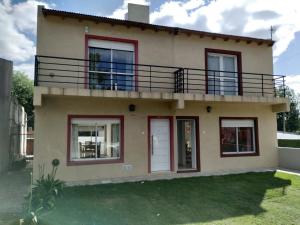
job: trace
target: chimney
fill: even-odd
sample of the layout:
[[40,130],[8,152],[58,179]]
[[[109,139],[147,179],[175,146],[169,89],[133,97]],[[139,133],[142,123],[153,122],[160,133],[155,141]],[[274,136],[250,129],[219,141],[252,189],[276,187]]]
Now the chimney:
[[142,5],[130,3],[128,5],[128,13],[126,13],[125,18],[126,20],[138,22],[145,23],[149,23],[149,6],[147,5]]

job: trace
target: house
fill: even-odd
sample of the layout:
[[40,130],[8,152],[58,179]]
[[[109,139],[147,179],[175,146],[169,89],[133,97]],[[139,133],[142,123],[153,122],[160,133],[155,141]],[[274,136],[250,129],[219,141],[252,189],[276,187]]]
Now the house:
[[13,161],[17,160],[23,156],[26,150],[26,140],[27,120],[27,116],[23,106],[19,104],[15,96],[12,95],[12,80],[13,62],[5,59],[0,59],[0,173],[8,170],[12,165]]
[[70,184],[164,178],[249,171],[276,168],[278,164],[278,158],[276,132],[276,113],[289,110],[288,99],[276,97],[276,88],[284,88],[284,76],[273,75],[272,46],[274,42],[270,40],[221,34],[149,24],[149,6],[128,4],[127,20],[122,20],[49,9],[39,6],[38,11],[37,34],[37,52],[35,64],[35,79],[34,100],[35,110],[34,177],[37,178],[39,165],[45,165],[50,171],[52,159],[57,158],[61,163],[56,176]]

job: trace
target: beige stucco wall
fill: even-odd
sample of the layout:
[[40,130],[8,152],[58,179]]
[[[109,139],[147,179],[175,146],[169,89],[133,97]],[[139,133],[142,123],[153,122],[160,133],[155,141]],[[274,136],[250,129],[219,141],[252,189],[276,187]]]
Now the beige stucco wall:
[[[277,167],[278,161],[278,153],[276,149],[276,118],[270,104],[248,103],[200,102],[185,101],[184,109],[176,110],[176,101],[134,99],[107,99],[99,97],[83,97],[49,96],[45,94],[41,104],[35,108],[35,141],[34,178],[38,177],[38,166],[44,164],[49,172],[52,159],[58,158],[61,162],[58,172],[58,178],[67,181],[80,181],[132,177],[144,177],[148,175],[147,116],[152,115],[163,115],[174,116],[174,152],[175,172],[177,171],[176,126],[175,116],[199,116],[200,122],[200,152],[201,174],[208,173],[232,172]],[[85,34],[138,40],[138,63],[147,64],[205,69],[205,48],[221,49],[241,52],[243,72],[272,74],[272,47],[255,43],[237,42],[230,40],[203,38],[193,35],[188,36],[184,34],[175,35],[164,32],[158,32],[125,26],[102,24],[89,21],[51,16],[44,17],[42,14],[38,14],[37,45],[37,55],[44,55],[85,59]],[[125,115],[125,151],[124,164],[105,164],[73,166],[66,166],[67,144],[67,114],[96,115]],[[258,117],[260,156],[221,158],[219,142],[219,116],[236,117]],[[66,76],[72,76],[73,82],[84,83],[83,62],[73,61],[60,61],[60,63],[70,63],[79,66],[68,68],[78,72],[51,71]],[[39,82],[40,86],[49,86],[83,88],[83,84],[54,83]],[[61,82],[70,81],[70,78],[59,78],[55,77],[43,77],[44,81],[57,81]],[[136,112],[128,112],[128,104],[136,104]],[[67,69],[63,66],[43,65],[44,68]],[[212,112],[207,114],[206,109],[208,105],[212,106]],[[132,170],[127,170],[124,166],[128,164],[132,165]],[[193,71],[198,77],[205,74]],[[200,85],[204,84],[204,80],[196,82]],[[44,75],[49,75],[49,71],[44,71]],[[258,85],[258,93],[260,90],[260,80]],[[139,81],[148,79],[140,77]],[[149,91],[146,89],[139,89],[139,91]],[[142,71],[138,75],[146,75]],[[84,32],[88,26],[88,33]],[[247,76],[243,75],[244,82]],[[173,88],[173,83],[168,86]],[[244,91],[247,90],[244,83]],[[157,89],[151,91],[162,91]]]
[[[76,181],[83,182],[87,180],[99,180],[124,177],[148,176],[147,139],[147,116],[152,115],[163,115],[174,116],[174,133],[175,173],[177,169],[176,130],[175,116],[183,115],[190,116],[199,116],[200,124],[200,153],[201,173],[207,173],[232,172],[277,167],[278,162],[276,144],[276,125],[275,114],[271,112],[271,106],[257,104],[225,103],[209,103],[212,108],[211,114],[206,112],[207,104],[187,102],[184,110],[175,110],[170,102],[143,100],[104,100],[101,98],[69,97],[44,97],[42,107],[36,107],[35,112],[36,117],[35,120],[35,147],[34,172],[35,179],[38,175],[38,165],[45,164],[48,171],[50,170],[51,160],[55,158],[59,159],[61,163],[57,174],[60,179],[67,181]],[[125,136],[124,163],[118,164],[105,164],[70,166],[66,166],[67,142],[67,114],[102,115],[124,115]],[[220,158],[219,133],[219,116],[252,117],[258,117],[260,156],[242,157],[232,157]],[[136,104],[136,112],[128,112],[128,104]],[[132,170],[126,170],[124,166],[128,164],[132,165]]]
[[[256,43],[236,42],[232,40],[225,41],[222,39],[200,38],[199,36],[182,34],[174,35],[167,32],[156,32],[152,30],[142,30],[138,28],[117,25],[113,26],[84,20],[80,21],[76,19],[66,18],[63,19],[56,16],[49,16],[45,17],[39,13],[38,18],[37,41],[37,54],[42,55],[77,58],[85,59],[85,34],[97,35],[111,37],[130,39],[138,41],[138,62],[142,64],[148,64],[205,69],[205,57],[204,48],[210,48],[236,51],[240,51],[242,55],[242,68],[243,72],[272,74],[272,69],[273,65],[272,58],[272,47],[265,45],[259,45]],[[253,82],[256,84],[244,84],[244,92],[248,91],[261,92],[261,77],[256,76],[254,80],[247,79],[250,75],[243,74],[243,78],[244,82]],[[83,83],[84,72],[58,72],[56,73],[66,76],[75,76],[73,82]],[[202,75],[203,81],[193,81],[198,85],[193,88],[200,88],[204,83],[204,72],[197,71],[193,71],[189,73],[197,73],[192,78],[198,78]],[[71,87],[81,87],[84,85],[78,85],[63,83],[57,83],[56,86]],[[71,81],[67,78],[57,78],[43,77],[44,80]],[[265,77],[265,87],[269,84],[272,89],[272,82],[269,77]],[[72,61],[67,61],[70,63],[83,66],[84,62]],[[139,75],[148,75],[148,72],[139,72]],[[246,86],[257,86],[257,89],[250,89]],[[39,83],[42,85],[54,85],[50,83]],[[140,77],[139,81],[150,79]],[[152,81],[161,81],[163,80],[153,78]],[[76,66],[68,69],[78,70]],[[85,27],[88,27],[88,33],[85,33]],[[44,68],[48,68],[52,65],[44,65]],[[173,84],[164,85],[173,88]],[[49,74],[49,71],[44,71],[44,74]],[[146,85],[140,82],[139,85]],[[56,65],[56,69],[61,69]],[[247,95],[257,95],[253,93]],[[171,73],[169,76],[174,77]],[[61,63],[66,63],[62,60]],[[165,80],[171,82],[172,80]],[[149,89],[141,90],[146,91]]]

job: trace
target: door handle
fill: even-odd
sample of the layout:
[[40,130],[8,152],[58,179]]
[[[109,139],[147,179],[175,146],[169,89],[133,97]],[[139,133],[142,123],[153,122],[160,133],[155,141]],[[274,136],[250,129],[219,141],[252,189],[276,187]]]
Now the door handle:
[[151,154],[153,155],[154,154],[153,145],[153,135],[151,135]]

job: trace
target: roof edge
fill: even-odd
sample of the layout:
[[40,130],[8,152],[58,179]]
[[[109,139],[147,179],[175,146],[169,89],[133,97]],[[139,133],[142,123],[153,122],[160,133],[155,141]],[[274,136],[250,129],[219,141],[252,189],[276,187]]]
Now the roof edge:
[[48,9],[44,7],[41,7],[43,15],[46,16],[50,15],[64,17],[72,18],[80,20],[87,20],[94,21],[97,23],[107,23],[113,25],[121,25],[129,27],[131,26],[141,28],[142,30],[149,29],[157,31],[163,31],[171,33],[175,35],[180,33],[184,33],[188,35],[197,35],[201,38],[206,37],[210,37],[214,40],[218,38],[225,41],[230,40],[234,40],[237,42],[244,41],[248,44],[253,42],[259,45],[266,44],[269,46],[274,46],[275,41],[268,39],[264,39],[251,37],[234,35],[218,33],[208,32],[177,27],[173,27],[153,24],[144,23],[132,21],[124,20],[92,15],[78,13],[58,10],[52,9]]

